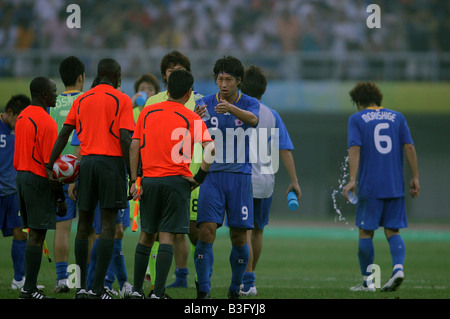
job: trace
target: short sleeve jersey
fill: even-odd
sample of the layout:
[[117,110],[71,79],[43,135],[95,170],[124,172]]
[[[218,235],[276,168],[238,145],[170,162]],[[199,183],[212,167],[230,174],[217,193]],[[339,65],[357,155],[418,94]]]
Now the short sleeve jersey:
[[[216,152],[215,159],[210,168],[209,172],[220,171],[247,174],[251,174],[252,170],[252,166],[249,155],[250,153],[249,147],[251,136],[255,130],[251,126],[245,123],[233,115],[229,113],[220,114],[215,112],[215,106],[220,103],[220,93],[216,93],[205,97],[203,99],[207,106],[207,109],[211,117],[206,123],[211,136],[213,136]],[[260,102],[256,99],[242,93],[238,93],[238,96],[232,104],[242,109],[250,112],[254,114],[259,118]]]
[[64,124],[75,126],[81,149],[81,155],[94,155],[119,156],[123,156],[120,144],[120,129],[125,129],[130,131],[134,131],[134,122],[132,104],[131,100],[128,96],[109,85],[105,84],[100,84],[81,95],[75,100],[72,106]]
[[[202,148],[201,144],[194,144],[194,149],[192,161],[190,165],[190,169],[193,174],[197,173],[201,165],[202,157]],[[167,91],[162,91],[157,94],[150,97],[146,102],[146,106],[165,101],[167,101],[169,97]],[[195,109],[195,103],[194,94],[192,93],[189,100],[186,102],[185,107],[192,111]]]
[[47,178],[46,169],[45,165],[49,162],[51,153],[58,134],[57,124],[43,108],[38,106],[30,105],[21,112],[17,120],[15,128],[15,144],[14,161],[13,166],[18,171],[28,171],[40,176]]
[[394,198],[404,196],[403,155],[403,148],[405,144],[413,144],[408,125],[404,117],[401,113],[381,107],[368,108],[361,111],[350,116],[348,123],[348,147],[355,146],[361,146],[359,169],[358,191],[360,196],[365,196],[375,198]]
[[[77,91],[67,91],[57,96],[56,106],[50,109],[50,114],[52,118],[56,121],[59,131],[61,130],[73,103],[78,96],[82,94],[81,92]],[[65,147],[62,152],[62,154],[73,154],[74,147],[70,145],[70,141],[72,137],[73,132],[72,132],[67,145]]]
[[149,105],[143,109],[140,114],[133,137],[140,140],[140,152],[142,163],[143,177],[158,177],[179,175],[184,176],[193,176],[188,166],[191,162],[194,143],[200,143],[208,141],[212,141],[205,124],[198,115],[188,109],[180,103],[169,101]]
[[293,150],[294,147],[287,130],[281,118],[277,112],[269,107],[261,103],[259,114],[259,121],[256,128],[257,140],[250,145],[251,149],[251,153],[257,161],[252,161],[252,176],[253,194],[254,198],[267,198],[271,196],[273,192],[275,181],[275,174],[278,170],[279,166],[279,150]]
[[16,171],[13,167],[14,150],[15,136],[14,132],[4,120],[0,117],[0,184],[0,196],[4,196],[12,194],[16,192]]

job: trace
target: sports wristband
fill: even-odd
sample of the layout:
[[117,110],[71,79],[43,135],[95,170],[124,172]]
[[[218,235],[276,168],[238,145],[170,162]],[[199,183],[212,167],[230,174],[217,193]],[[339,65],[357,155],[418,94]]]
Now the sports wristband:
[[209,172],[203,171],[200,167],[199,169],[195,176],[193,177],[196,182],[200,184],[204,181],[208,173]]

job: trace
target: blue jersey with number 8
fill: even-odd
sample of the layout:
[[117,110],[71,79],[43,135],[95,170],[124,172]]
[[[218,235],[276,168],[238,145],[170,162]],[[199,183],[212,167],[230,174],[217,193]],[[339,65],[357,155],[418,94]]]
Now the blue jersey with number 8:
[[403,149],[405,144],[413,144],[413,143],[407,123],[404,117],[401,113],[381,107],[370,107],[350,116],[348,124],[348,149],[352,146],[360,146],[361,148],[359,167],[358,191],[360,196],[375,198],[394,198],[404,196],[403,155]]

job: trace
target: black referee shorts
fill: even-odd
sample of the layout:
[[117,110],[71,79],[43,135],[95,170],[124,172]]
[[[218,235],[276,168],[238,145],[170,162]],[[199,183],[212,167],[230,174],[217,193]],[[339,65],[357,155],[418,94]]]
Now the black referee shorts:
[[19,203],[20,214],[23,228],[44,229],[56,229],[56,199],[54,194],[50,187],[49,179],[34,174],[27,171],[17,171],[16,184]]
[[189,182],[180,176],[168,176],[166,177],[143,177],[142,182],[143,194],[142,194],[140,207],[141,225],[143,231],[150,234],[154,234],[159,231],[171,233],[189,233],[190,205],[191,186]]
[[122,157],[98,155],[86,155],[82,157],[80,165],[80,172],[78,184],[78,204],[79,210],[86,211],[94,211],[99,201],[100,207],[106,209],[123,209],[128,207],[127,194],[126,170],[124,161]]

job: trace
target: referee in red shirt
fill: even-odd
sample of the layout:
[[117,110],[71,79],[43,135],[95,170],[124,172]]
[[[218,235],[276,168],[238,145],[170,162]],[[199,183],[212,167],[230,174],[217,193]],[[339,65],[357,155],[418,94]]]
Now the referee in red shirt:
[[[173,243],[176,234],[189,234],[190,204],[191,191],[200,185],[205,178],[213,159],[215,151],[213,142],[205,124],[198,115],[184,106],[190,97],[194,80],[190,72],[183,70],[177,70],[171,73],[168,83],[168,101],[154,104],[146,107],[140,114],[133,137],[130,149],[131,181],[131,193],[137,198],[134,182],[137,177],[138,165],[141,159],[143,176],[140,198],[141,231],[139,242],[136,246],[134,284],[132,298],[144,298],[142,286],[152,246],[158,231],[160,244],[156,262],[156,274],[154,291],[150,298],[159,299],[170,299],[165,293],[165,283],[172,263],[173,253]],[[205,153],[198,173],[193,177],[189,168],[195,143],[201,143]]]
[[[104,59],[99,62],[97,76],[100,80],[100,84],[81,95],[74,101],[53,149],[48,170],[61,153],[73,129],[77,129],[77,134],[80,141],[80,152],[82,156],[79,179],[78,192],[79,221],[75,243],[75,254],[76,262],[80,269],[80,286],[77,290],[77,298],[93,298],[110,299],[104,288],[104,281],[113,251],[117,210],[127,208],[127,167],[129,170],[129,148],[131,141],[131,134],[134,130],[134,122],[131,99],[125,94],[117,90],[121,77],[121,68],[118,62],[112,59]],[[101,214],[101,232],[98,244],[98,251],[97,264],[94,277],[92,291],[86,292],[86,282],[88,251],[88,237],[92,227],[95,209],[98,202],[100,202]]]
[[17,120],[15,127],[15,149],[13,165],[17,172],[16,185],[23,228],[29,228],[29,237],[25,253],[25,283],[19,294],[19,299],[48,299],[37,288],[37,278],[40,268],[42,256],[42,247],[48,229],[56,229],[56,214],[64,216],[67,209],[62,184],[52,181],[52,187],[47,178],[46,165],[49,161],[52,148],[58,134],[57,124],[46,111],[48,107],[56,107],[56,86],[53,81],[45,77],[36,77],[31,81],[30,88],[32,100],[30,105],[23,110]]

